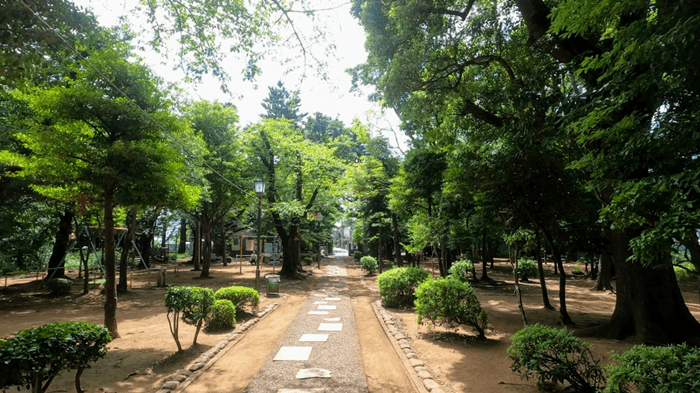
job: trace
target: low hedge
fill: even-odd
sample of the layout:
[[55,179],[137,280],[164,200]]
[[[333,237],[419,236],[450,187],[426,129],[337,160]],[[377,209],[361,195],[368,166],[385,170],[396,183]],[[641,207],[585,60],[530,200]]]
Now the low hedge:
[[384,304],[388,306],[412,305],[415,298],[415,291],[419,284],[430,277],[429,272],[417,267],[394,267],[377,276],[376,280],[380,295]]
[[463,282],[467,282],[469,281],[468,277],[468,273],[472,271],[474,266],[472,262],[468,259],[460,259],[452,264],[449,270],[450,277],[451,277]]
[[73,282],[69,279],[65,278],[52,278],[46,282],[46,287],[50,290],[52,295],[62,295],[69,294],[71,290]]
[[454,323],[467,325],[476,329],[480,338],[484,338],[486,329],[488,325],[486,313],[480,304],[473,289],[469,283],[450,278],[437,277],[439,278],[425,280],[416,289],[415,311],[418,316],[417,320],[420,324],[425,318],[433,324]]
[[256,307],[259,303],[260,296],[258,291],[249,287],[239,286],[231,286],[227,287],[223,287],[216,291],[215,297],[218,301],[223,299],[231,301],[237,309],[241,309],[244,305],[248,305],[251,307]]
[[530,259],[520,259],[518,262],[518,277],[526,282],[530,278],[536,278],[538,269],[536,262]]
[[85,322],[64,322],[62,323],[51,323],[35,328],[25,329],[8,339],[0,339],[0,389],[31,387],[32,392],[45,392],[52,381],[63,370],[77,370],[75,379],[76,391],[81,392],[80,377],[84,370],[90,368],[90,364],[104,357],[107,351],[107,344],[112,340],[107,329],[103,327]]
[[370,275],[374,273],[374,271],[378,269],[378,264],[377,260],[373,257],[369,256],[363,256],[360,260],[360,265],[363,270],[367,270]]
[[236,309],[234,305],[230,300],[222,299],[217,299],[212,307],[210,315],[207,321],[207,330],[224,330],[232,328],[236,323]]

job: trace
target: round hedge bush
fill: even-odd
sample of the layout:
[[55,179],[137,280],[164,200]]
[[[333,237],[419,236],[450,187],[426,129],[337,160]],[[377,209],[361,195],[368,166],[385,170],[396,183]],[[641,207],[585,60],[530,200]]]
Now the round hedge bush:
[[377,260],[373,257],[369,256],[363,256],[360,260],[360,264],[362,269],[367,270],[369,274],[371,274],[378,268],[378,264]]
[[221,288],[215,292],[215,299],[223,299],[231,301],[237,309],[240,309],[247,304],[251,307],[256,307],[259,303],[260,294],[256,290],[248,287],[240,286],[230,286]]
[[231,328],[235,325],[236,321],[235,317],[236,311],[234,304],[229,300],[223,299],[215,300],[215,302],[211,309],[211,313],[207,322],[207,330],[222,330]]
[[530,259],[520,259],[518,262],[518,277],[523,280],[527,280],[530,278],[537,278],[537,266],[536,262]]
[[72,280],[65,278],[53,278],[48,280],[46,284],[52,295],[62,295],[69,294],[71,290],[72,286]]
[[425,318],[433,324],[454,323],[467,325],[476,328],[480,338],[485,338],[484,332],[488,325],[486,312],[480,305],[473,288],[468,283],[453,279],[439,277],[439,278],[426,280],[421,283],[416,290],[415,311],[418,316],[417,320],[420,324]]
[[471,272],[474,266],[470,260],[466,259],[462,259],[457,261],[450,267],[449,272],[450,276],[460,281],[464,282],[468,282],[468,273]]
[[363,257],[363,253],[360,251],[355,251],[353,255],[354,256],[354,260],[358,261]]
[[414,300],[414,293],[419,284],[430,277],[429,272],[417,267],[396,267],[386,271],[378,276],[376,280],[380,295],[385,306],[389,306],[412,305]]

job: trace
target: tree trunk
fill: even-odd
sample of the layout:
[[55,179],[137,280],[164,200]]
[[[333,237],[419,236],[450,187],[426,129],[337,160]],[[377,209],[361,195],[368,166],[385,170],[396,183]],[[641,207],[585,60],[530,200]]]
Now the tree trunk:
[[117,293],[122,294],[127,292],[128,270],[128,257],[136,229],[136,209],[131,209],[127,214],[127,222],[128,232],[124,238],[124,242],[122,245],[122,252],[120,260],[120,271],[119,282],[117,288]]
[[383,271],[383,267],[382,248],[382,228],[380,224],[379,228],[378,247],[378,257],[377,255],[378,263],[378,271],[380,275]]
[[391,215],[392,222],[393,238],[395,258],[395,262],[397,266],[403,266],[403,260],[401,252],[401,247],[399,235],[398,220],[396,214],[392,212]]
[[292,234],[284,238],[280,237],[282,243],[283,253],[282,269],[280,271],[280,275],[289,278],[293,278],[298,276],[297,265],[300,260],[299,250],[297,242],[295,240],[296,236],[295,229]]
[[521,315],[521,319],[524,327],[528,326],[528,324],[523,304],[522,300],[522,296],[519,285],[519,267],[518,258],[519,248],[517,242],[515,244],[514,260],[514,264],[515,268],[513,270],[515,289],[517,297],[518,305]]
[[630,255],[629,240],[639,234],[619,231],[613,231],[613,241],[612,245],[617,284],[616,306],[610,321],[598,329],[597,333],[607,338],[620,339],[636,335],[636,341],[657,345],[687,342],[700,345],[700,325],[687,308],[676,280],[675,274],[670,264],[670,256],[666,256],[668,260],[654,266],[644,266],[637,262],[627,260]]
[[115,279],[116,275],[115,256],[114,224],[113,215],[114,203],[111,189],[105,190],[104,211],[104,250],[105,254],[104,258],[105,278],[105,300],[104,304],[105,316],[105,326],[108,330],[112,338],[120,338],[117,327],[117,319],[116,315],[117,307],[116,284]]
[[195,216],[194,222],[195,224],[193,233],[194,235],[193,256],[192,261],[193,259],[193,271],[200,271],[201,253],[201,219]]
[[[201,229],[204,239],[204,243],[201,248],[201,252],[203,253],[203,260],[200,278],[210,278],[209,274],[211,262],[211,254],[212,250],[211,245],[211,239],[212,229],[210,223],[205,220],[202,220]],[[261,255],[257,256],[261,258]]]
[[484,228],[482,235],[482,257],[481,255],[482,263],[482,274],[480,278],[480,281],[486,281],[490,280],[487,273],[487,262],[488,260],[487,251],[486,232]]
[[178,249],[178,253],[182,254],[186,252],[187,248],[186,249],[187,235],[187,222],[185,218],[181,218],[180,227],[180,239]]
[[600,256],[599,268],[595,287],[594,285],[594,289],[598,291],[602,291],[606,290],[613,291],[613,288],[611,282],[612,265],[613,265],[612,255],[610,254],[609,250],[605,250]]
[[541,249],[539,236],[538,235],[536,241],[537,245],[535,255],[537,261],[538,269],[539,280],[540,282],[544,308],[548,310],[556,310],[551,304],[548,297],[548,293],[546,285],[545,275],[543,267],[543,261]]
[[46,278],[47,280],[53,278],[65,278],[65,271],[64,260],[68,250],[72,225],[74,214],[71,207],[66,207],[60,219],[57,233],[56,234],[54,243],[52,253],[48,262],[48,270]]
[[221,251],[223,262],[223,266],[227,266],[227,254],[226,229],[225,227],[223,218],[222,218],[220,223],[221,233]]
[[553,247],[553,257],[555,265],[559,267],[559,290],[560,312],[560,319],[563,324],[568,326],[575,325],[569,315],[567,310],[566,299],[566,274],[564,270],[561,256],[561,252],[557,248]]

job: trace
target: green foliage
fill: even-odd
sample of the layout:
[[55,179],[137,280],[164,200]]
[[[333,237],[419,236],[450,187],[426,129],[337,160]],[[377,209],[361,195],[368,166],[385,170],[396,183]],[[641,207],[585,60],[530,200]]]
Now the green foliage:
[[475,328],[479,332],[479,337],[483,338],[488,325],[486,312],[480,305],[473,288],[466,282],[448,278],[440,277],[423,281],[416,290],[415,310],[418,322],[422,323],[425,318],[433,324],[454,323],[467,325]]
[[580,264],[578,263],[576,263],[573,268],[572,271],[573,274],[578,275],[584,274],[584,272]]
[[362,256],[360,260],[360,264],[362,269],[367,270],[369,274],[373,274],[374,271],[378,268],[378,264],[377,260],[373,257],[369,256]]
[[53,278],[45,282],[52,295],[64,295],[70,293],[72,286],[72,280],[65,278]]
[[380,295],[384,304],[388,306],[393,306],[408,305],[413,304],[415,291],[419,284],[430,277],[429,273],[422,269],[417,267],[395,267],[380,274],[376,280]]
[[523,379],[536,378],[538,387],[543,387],[545,383],[550,382],[556,383],[568,381],[576,392],[594,393],[605,387],[605,374],[603,369],[593,357],[589,345],[573,335],[565,329],[557,329],[537,324],[521,329],[511,337],[512,344],[508,349],[508,354],[512,361],[511,368],[514,372],[519,373]]
[[695,267],[691,262],[686,262],[679,264],[683,266],[683,267],[678,266],[674,266],[674,270],[676,277],[678,281],[688,281],[697,277],[688,271],[695,272]]
[[363,257],[363,253],[360,251],[355,251],[354,254],[354,260],[359,261]]
[[644,345],[636,345],[621,355],[613,354],[613,362],[607,369],[609,375],[604,393],[653,392],[695,392],[700,391],[700,349],[681,344],[664,347],[652,347]]
[[19,388],[31,385],[34,391],[44,392],[52,381],[62,370],[78,369],[76,382],[79,387],[79,377],[84,369],[90,368],[90,364],[104,357],[107,351],[106,345],[112,340],[106,328],[84,322],[65,322],[63,323],[50,323],[40,327],[22,330],[8,340],[0,339],[0,388],[4,389],[15,386]]
[[468,259],[460,259],[452,264],[449,270],[450,277],[451,277],[463,282],[467,282],[469,281],[468,277],[468,273],[471,272],[474,267],[473,263]]
[[230,300],[222,299],[216,299],[212,307],[210,316],[207,321],[207,330],[221,330],[228,329],[234,326],[236,322],[236,307]]
[[533,278],[537,276],[537,265],[535,261],[528,259],[519,259],[518,262],[518,275],[520,279],[526,280],[532,277]]
[[[180,352],[182,349],[178,338],[179,322],[180,318],[184,322],[191,325],[196,325],[197,329],[194,336],[193,345],[196,344],[197,337],[202,324],[205,319],[209,314],[215,298],[214,292],[211,288],[193,287],[169,287],[165,297],[165,304],[168,310],[166,316],[168,320],[171,332]],[[173,313],[172,321],[170,316]]]
[[254,289],[242,286],[231,286],[227,287],[221,288],[215,292],[215,298],[218,300],[229,300],[238,309],[247,304],[251,307],[256,307],[259,303],[259,293]]

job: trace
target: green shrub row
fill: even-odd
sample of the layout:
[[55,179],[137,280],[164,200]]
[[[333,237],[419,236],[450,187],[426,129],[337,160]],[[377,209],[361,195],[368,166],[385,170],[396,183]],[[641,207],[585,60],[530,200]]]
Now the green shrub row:
[[576,337],[566,330],[548,327],[537,324],[522,329],[512,336],[512,344],[507,351],[512,361],[511,369],[524,379],[535,378],[539,388],[548,383],[568,382],[574,391],[586,393],[602,392],[607,393],[655,392],[700,392],[700,348],[691,348],[684,344],[663,347],[635,346],[621,355],[612,353],[612,363],[606,367],[599,366],[599,360],[594,359],[589,345]]
[[82,391],[80,384],[80,377],[84,370],[90,368],[90,364],[104,357],[107,351],[106,345],[112,340],[106,328],[84,322],[65,322],[61,323],[50,323],[40,327],[22,330],[9,339],[0,339],[0,389],[30,387],[33,392],[45,392],[53,379],[63,371],[77,370],[75,380],[76,388],[78,392]]
[[248,287],[240,286],[231,286],[227,287],[221,288],[215,292],[215,299],[220,300],[224,299],[231,301],[236,308],[240,310],[243,306],[247,305],[250,307],[256,307],[259,303],[260,296],[257,290]]
[[384,304],[388,306],[413,305],[415,291],[419,284],[428,278],[430,274],[421,268],[415,267],[395,267],[384,272],[376,278],[377,285]]
[[207,321],[207,329],[212,330],[223,330],[231,328],[236,324],[236,308],[230,300],[224,299],[217,299],[213,304],[209,318]]

